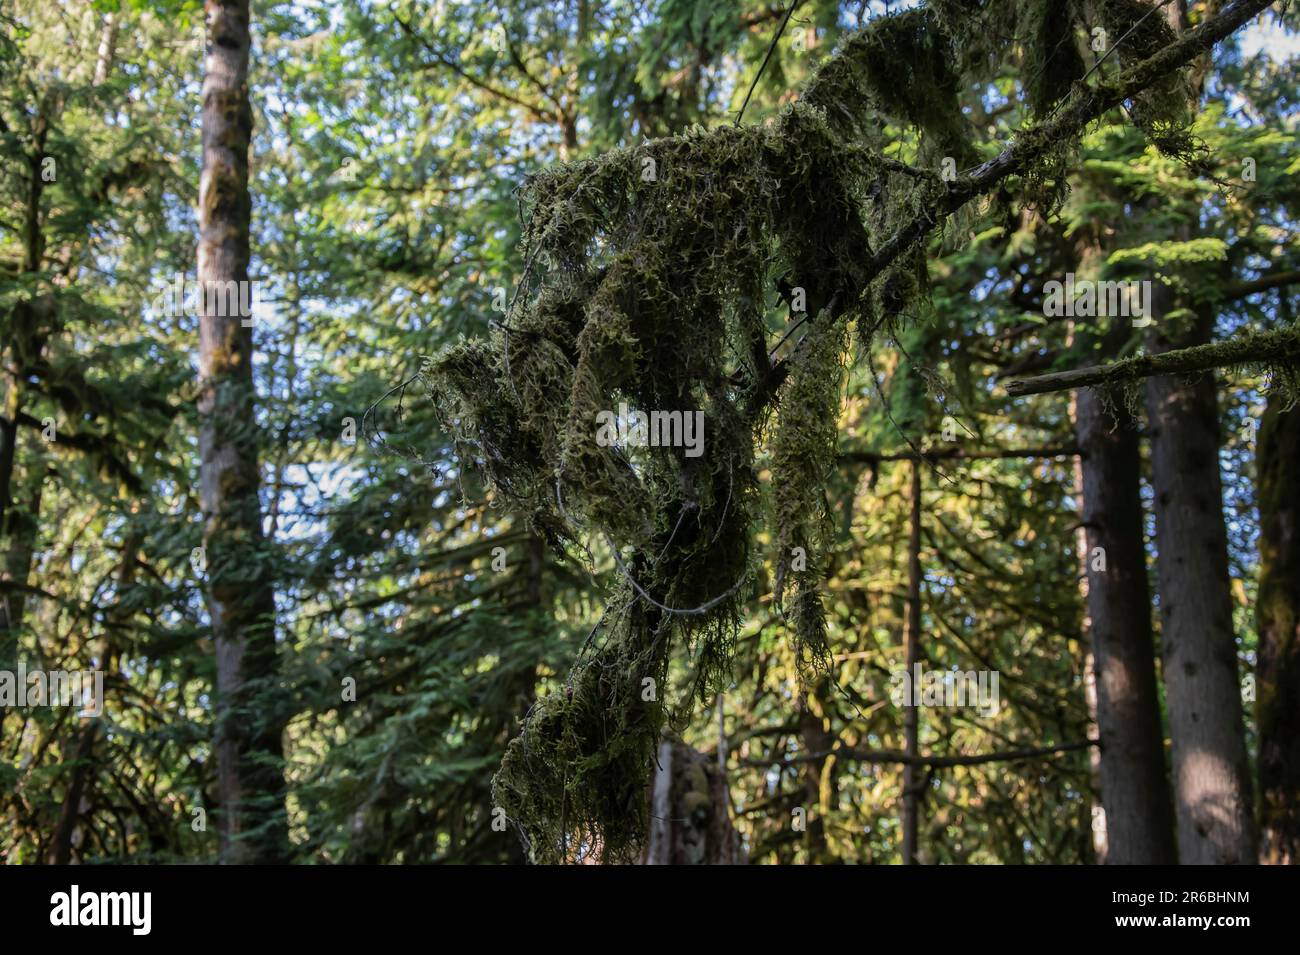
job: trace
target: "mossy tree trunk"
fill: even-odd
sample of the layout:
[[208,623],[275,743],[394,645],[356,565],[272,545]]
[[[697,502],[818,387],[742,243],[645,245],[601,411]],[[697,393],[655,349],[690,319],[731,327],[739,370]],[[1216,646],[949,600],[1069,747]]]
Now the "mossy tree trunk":
[[725,774],[715,761],[681,742],[664,739],[660,744],[650,791],[650,827],[641,862],[650,865],[722,865],[743,864],[747,861],[739,836],[732,823],[729,791]]
[[[1179,855],[1182,864],[1241,864],[1255,861],[1255,839],[1230,586],[1219,457],[1219,418],[1214,377],[1206,374],[1192,381],[1164,376],[1148,379],[1146,397],[1151,443],[1151,468],[1156,520],[1163,666],[1172,745]],[[1153,352],[1208,343],[1214,326],[1214,310],[1203,307],[1182,314],[1186,320],[1171,315],[1175,303],[1167,285],[1153,283],[1152,316],[1156,321],[1150,343]]]
[[[221,308],[221,296],[205,295],[200,317],[201,496],[204,513],[209,605],[216,650],[217,727],[215,735],[221,859],[231,863],[283,861],[287,851],[283,790],[280,707],[274,685],[277,671],[273,592],[259,499],[258,430],[255,422],[252,333],[239,309]],[[203,95],[203,162],[199,196],[198,276],[200,289],[232,287],[213,283],[246,283],[249,276],[251,202],[248,187],[252,118],[247,81],[251,39],[249,0],[206,0],[207,33]]]
[[[803,763],[800,784],[802,789],[805,830],[802,837],[809,864],[826,864],[836,861],[828,842],[825,819],[832,802],[836,784],[837,762],[834,755],[823,755]],[[828,679],[818,679],[815,685],[798,702],[797,709],[800,740],[809,753],[828,754],[836,742],[822,701],[835,690]]]
[[1258,435],[1257,474],[1260,521],[1260,576],[1257,601],[1258,646],[1256,715],[1259,738],[1258,768],[1261,808],[1261,863],[1294,865],[1300,862],[1300,493],[1300,410],[1281,412],[1282,397],[1271,397]]

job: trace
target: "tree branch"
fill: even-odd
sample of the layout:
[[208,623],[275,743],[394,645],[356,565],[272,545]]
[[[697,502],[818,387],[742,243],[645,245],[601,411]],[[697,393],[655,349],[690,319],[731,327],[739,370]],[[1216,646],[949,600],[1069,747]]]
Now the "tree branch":
[[918,454],[912,451],[883,454],[866,451],[846,452],[839,454],[839,461],[846,463],[862,463],[877,464],[882,462],[928,460],[985,460],[1050,458],[1082,455],[1078,447],[1064,447],[1012,448],[1004,449],[967,449],[959,447],[935,448]]
[[970,175],[953,181],[937,208],[924,212],[894,234],[869,260],[866,273],[873,278],[934,229],[943,217],[955,212],[972,199],[988,193],[1007,177],[1023,171],[1061,144],[1078,136],[1086,126],[1119,104],[1146,90],[1158,79],[1190,63],[1270,5],[1270,0],[1235,0],[1218,15],[1155,54],[1123,71],[1113,80],[1092,87],[1076,86],[1072,102],[1056,118],[1030,127],[997,156],[976,168]]
[[[1068,105],[1055,117],[1028,127],[997,156],[976,167],[971,174],[949,183],[948,188],[933,207],[923,211],[895,233],[867,259],[863,273],[868,284],[968,202],[992,192],[1004,179],[1023,172],[1061,145],[1080,136],[1086,127],[1111,109],[1141,93],[1164,76],[1187,65],[1267,8],[1272,0],[1234,0],[1219,13],[1152,56],[1122,71],[1114,79],[1098,83],[1094,88],[1078,83],[1066,101]],[[778,386],[788,372],[788,357],[775,362],[767,381]],[[859,304],[865,306],[870,290],[864,291]]]
[[405,34],[423,48],[433,57],[437,64],[449,70],[471,85],[480,90],[526,110],[536,118],[556,122],[558,118],[555,113],[535,103],[534,104],[473,75],[463,68],[454,60],[434,46],[407,21],[394,11],[394,19]]
[[1215,368],[1283,361],[1300,361],[1300,328],[1288,328],[1274,331],[1237,336],[1226,341],[1170,351],[1155,355],[1142,355],[1104,365],[1069,370],[1030,378],[1007,381],[1007,394],[1017,397],[1127,381],[1161,375],[1197,373]]
[[1233,301],[1259,292],[1266,291],[1292,284],[1300,283],[1300,270],[1274,270],[1256,279],[1238,283],[1226,289],[1220,300],[1225,301]]
[[934,768],[981,765],[989,763],[1014,761],[1081,750],[1100,744],[1095,740],[1084,740],[1070,743],[981,754],[950,756],[921,755],[913,756],[894,750],[863,750],[851,748],[842,748],[820,753],[809,753],[790,757],[784,760],[747,760],[743,765],[770,766],[775,762],[787,765],[819,761],[832,757],[841,760],[875,764],[885,763],[924,766]]

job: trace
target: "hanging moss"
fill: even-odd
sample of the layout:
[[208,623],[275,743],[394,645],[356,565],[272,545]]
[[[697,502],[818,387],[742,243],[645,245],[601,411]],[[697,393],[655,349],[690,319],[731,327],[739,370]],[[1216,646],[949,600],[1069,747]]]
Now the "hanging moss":
[[[868,281],[862,271],[873,229],[883,234],[902,214],[886,193],[928,188],[927,183],[881,174],[879,120],[860,104],[863,78],[887,76],[867,61],[885,48],[875,40],[854,43],[815,77],[805,97],[769,126],[699,130],[547,170],[529,179],[520,190],[525,258],[531,267],[514,302],[488,342],[464,343],[438,357],[427,382],[464,463],[478,466],[504,504],[520,511],[553,542],[603,540],[617,557],[620,580],[592,657],[576,666],[565,689],[539,701],[512,743],[494,784],[498,802],[523,831],[538,859],[570,858],[584,847],[610,860],[630,857],[645,833],[644,787],[660,732],[680,701],[683,708],[728,678],[731,647],[755,558],[751,545],[758,498],[755,458],[773,401],[767,322],[773,282],[804,289],[815,317],[795,353],[774,426],[783,541],[802,540],[814,555],[824,546],[822,478],[834,454],[839,374],[847,327]],[[705,439],[697,455],[684,448],[597,442],[597,414],[629,408],[703,414]],[[794,637],[811,659],[826,653],[815,556],[795,578]],[[927,110],[916,97],[905,108],[937,130],[956,128],[949,106]],[[674,647],[691,663],[692,686],[671,689],[665,681]],[[942,66],[936,45],[923,66],[931,73]],[[913,45],[927,46],[913,27]]]
[[843,322],[823,312],[796,352],[790,378],[781,397],[782,412],[772,443],[772,467],[777,545],[775,599],[781,605],[788,573],[796,580],[793,612],[796,659],[801,669],[828,662],[829,651],[819,585],[826,551],[834,533],[823,485],[835,462],[843,369],[841,360],[847,348],[847,335]]
[[[755,558],[751,546],[758,496],[755,457],[772,403],[767,321],[774,275],[820,304],[790,378],[796,400],[778,402],[776,429],[790,439],[812,428],[817,461],[833,457],[837,387],[816,395],[816,407],[804,407],[804,393],[835,380],[869,245],[859,210],[868,185],[877,175],[872,152],[846,146],[824,111],[804,101],[767,127],[702,129],[542,172],[521,187],[525,257],[533,265],[513,306],[487,342],[464,343],[438,356],[426,377],[463,462],[478,466],[504,504],[520,511],[554,543],[601,540],[616,553],[622,579],[598,655],[576,668],[564,693],[538,701],[496,778],[499,802],[526,833],[538,858],[557,859],[584,842],[611,859],[632,852],[645,830],[638,802],[660,730],[670,715],[667,662],[674,647],[687,656],[694,680],[674,695],[702,697],[728,678],[731,647]],[[597,416],[621,407],[643,411],[672,411],[703,416],[702,448],[597,442]],[[798,631],[824,647],[809,593],[816,588],[812,570],[799,584]],[[787,473],[785,488],[808,499],[787,517],[816,522],[809,501],[821,482],[813,472]],[[642,700],[645,679],[655,680],[655,699]],[[829,289],[840,297],[832,317]]]
[[1025,31],[1023,73],[1023,85],[1032,111],[1039,117],[1045,117],[1055,105],[1068,94],[1074,83],[1085,75],[1087,69],[1080,54],[1077,37],[1077,25],[1072,4],[1067,0],[1040,0],[1034,3],[1022,5]]
[[[507,312],[486,341],[463,343],[440,354],[424,377],[462,466],[479,468],[498,498],[557,546],[601,544],[617,566],[605,618],[563,689],[536,702],[493,782],[496,798],[540,860],[565,860],[590,851],[608,860],[631,859],[646,832],[645,788],[660,733],[728,679],[731,648],[759,558],[752,548],[760,501],[756,461],[761,450],[771,449],[779,596],[791,589],[788,612],[801,665],[814,665],[828,655],[818,579],[828,538],[823,482],[834,456],[840,384],[851,324],[869,349],[878,330],[913,313],[928,293],[924,244],[919,240],[877,275],[867,271],[874,250],[949,192],[941,178],[886,158],[885,120],[906,124],[930,151],[965,157],[969,131],[957,103],[961,51],[935,16],[918,9],[879,19],[847,39],[813,76],[800,99],[765,126],[702,128],[545,170],[519,188],[525,272]],[[702,415],[703,443],[695,447],[598,440],[598,415],[621,409]],[[775,299],[799,288],[808,305],[789,359],[774,363],[768,352]],[[1060,189],[1049,161],[1025,179],[1049,191]],[[669,661],[684,662],[688,685],[668,686]],[[789,563],[795,546],[806,548],[807,567]]]
[[[1133,100],[1130,111],[1133,121],[1164,155],[1191,163],[1202,150],[1190,132],[1192,117],[1192,94],[1184,74],[1176,72],[1161,79]],[[1098,0],[1099,15],[1107,33],[1108,44],[1117,45],[1115,56],[1125,65],[1151,56],[1175,42],[1177,38],[1163,10],[1156,10],[1145,0]]]
[[511,742],[493,784],[493,801],[524,829],[534,859],[546,862],[571,861],[594,854],[609,862],[631,861],[646,832],[645,775],[665,723],[665,709],[659,697],[666,679],[667,642],[664,622],[636,607],[633,594],[624,592],[617,620],[596,657],[576,668],[564,690],[539,699],[528,716],[520,736]]
[[969,124],[962,113],[958,100],[959,80],[956,70],[956,46],[929,7],[921,6],[902,13],[880,18],[862,33],[863,55],[855,60],[859,65],[864,88],[875,107],[886,116],[901,120],[919,129],[932,140],[926,152],[936,157],[954,157],[960,166],[966,166],[973,157]]

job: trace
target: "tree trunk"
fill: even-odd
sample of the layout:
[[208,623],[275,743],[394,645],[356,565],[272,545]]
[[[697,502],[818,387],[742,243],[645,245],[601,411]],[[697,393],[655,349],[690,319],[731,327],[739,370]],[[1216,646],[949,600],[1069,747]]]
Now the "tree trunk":
[[[1091,859],[1084,852],[1083,857],[1088,863],[1105,864],[1108,860],[1108,837],[1104,804],[1102,796],[1100,747],[1090,747],[1088,752],[1089,760],[1089,778],[1095,797],[1090,808],[1090,839]],[[1086,731],[1090,739],[1100,739],[1100,729],[1097,721],[1098,715],[1096,671],[1094,654],[1089,650],[1084,657],[1084,679],[1085,701],[1089,719]],[[1086,582],[1087,562],[1086,529],[1080,527],[1078,535],[1083,572],[1080,578],[1083,583],[1082,596],[1086,604],[1088,590]],[[1091,622],[1085,610],[1085,616],[1082,622],[1081,635],[1091,633]],[[1076,462],[1076,491],[1082,499],[1078,470]]]
[[[1237,864],[1255,862],[1255,840],[1230,589],[1219,458],[1219,417],[1213,376],[1203,375],[1193,381],[1165,376],[1148,379],[1146,397],[1151,440],[1151,461],[1158,554],[1157,564],[1165,683],[1172,744],[1179,855],[1183,864]],[[1185,323],[1168,317],[1174,304],[1168,287],[1153,282],[1152,317],[1157,321],[1151,340],[1152,352],[1207,343],[1213,330],[1213,311],[1199,307]]]
[[[18,423],[23,404],[25,382],[29,374],[28,363],[43,350],[45,333],[54,315],[54,298],[42,293],[29,300],[16,302],[9,316],[10,340],[0,344],[4,390],[0,419],[0,549],[0,580],[20,588],[27,585],[34,553],[44,475],[44,461],[38,461],[31,508],[26,515],[14,508],[14,477],[17,466]],[[32,119],[32,148],[25,157],[29,180],[22,227],[24,246],[18,276],[40,273],[44,265],[45,240],[42,198],[45,184],[41,168],[51,123],[42,105]],[[22,618],[26,596],[21,590],[5,588],[0,594],[0,666],[16,665],[18,652],[16,634]],[[0,707],[0,731],[8,708]]]
[[[1101,394],[1082,388],[1074,395],[1071,410],[1079,454],[1074,469],[1081,527],[1085,628],[1090,636],[1100,750],[1095,756],[1104,820],[1104,862],[1121,865],[1176,863],[1174,821],[1159,704],[1140,480],[1141,469],[1139,437],[1132,416],[1118,402],[1108,409]],[[1126,320],[1113,320],[1100,331],[1072,330],[1072,335],[1101,335],[1100,348],[1081,350],[1100,362],[1120,352],[1132,333]],[[1105,253],[1096,237],[1087,237],[1077,247],[1077,268],[1093,278]]]
[[93,79],[93,86],[99,86],[106,82],[112,69],[120,23],[118,15],[111,11],[105,14],[101,30],[101,38],[97,53],[96,63]]
[[682,743],[664,739],[660,745],[650,792],[651,815],[649,836],[641,858],[644,865],[721,865],[744,864],[746,860],[739,836],[732,823],[730,799],[725,773],[707,756]]
[[1281,399],[1274,395],[1269,401],[1258,436],[1257,479],[1260,516],[1260,575],[1256,610],[1259,634],[1256,711],[1259,740],[1258,768],[1261,809],[1261,863],[1300,865],[1300,494],[1300,410],[1281,411]]
[[[908,562],[908,594],[904,641],[906,672],[910,678],[921,658],[919,642],[921,622],[921,566],[920,562],[922,491],[921,461],[914,461],[911,466]],[[925,775],[925,768],[909,761],[902,769],[902,865],[917,864],[921,788]],[[909,757],[919,756],[919,710],[914,697],[904,709],[904,751]]]
[[[251,202],[247,185],[252,119],[247,82],[251,38],[248,0],[206,0],[207,39],[203,93],[203,163],[199,195],[198,280],[204,293],[200,316],[201,497],[204,511],[210,613],[216,650],[217,722],[214,745],[217,766],[221,859],[230,863],[283,861],[287,852],[281,761],[282,708],[273,689],[277,671],[273,596],[259,503],[258,437],[254,403],[251,316],[243,314],[244,291],[249,278]],[[239,295],[211,295],[212,290],[234,287]]]
[[[17,633],[25,614],[27,594],[22,588],[27,586],[35,556],[44,483],[44,462],[38,462],[41,470],[31,495],[29,508],[10,507],[6,516],[4,527],[0,527],[0,586],[0,592],[0,669],[16,670],[19,655]],[[10,707],[0,704],[0,740],[4,740],[4,724]]]
[[67,865],[71,860],[73,835],[79,816],[82,799],[90,773],[94,742],[98,729],[98,719],[90,718],[80,730],[70,778],[47,854],[47,862],[51,865]]
[[[801,807],[804,813],[804,842],[807,852],[807,863],[816,865],[827,864],[833,861],[826,834],[825,816],[832,803],[836,772],[836,756],[824,755],[802,764],[801,783],[804,794]],[[796,703],[800,740],[809,753],[826,754],[833,746],[836,738],[829,728],[829,723],[822,701],[834,690],[827,679],[819,679]]]
[[1105,412],[1100,395],[1081,389],[1074,401],[1075,436],[1082,455],[1075,466],[1085,544],[1084,552],[1087,628],[1090,632],[1096,685],[1096,716],[1101,745],[1098,769],[1106,831],[1106,862],[1112,864],[1170,864],[1176,861],[1169,783],[1166,777],[1163,738],[1158,702],[1149,589],[1145,556],[1138,437],[1128,413],[1118,409],[1118,420]]

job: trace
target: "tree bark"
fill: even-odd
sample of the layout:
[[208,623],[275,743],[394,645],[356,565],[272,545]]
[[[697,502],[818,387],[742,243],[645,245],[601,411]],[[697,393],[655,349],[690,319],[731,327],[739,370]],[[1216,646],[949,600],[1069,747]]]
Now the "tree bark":
[[[921,463],[915,460],[911,465],[908,561],[908,594],[904,641],[906,671],[910,678],[920,660],[921,596],[921,566],[920,562],[922,491]],[[921,780],[926,778],[925,769],[912,761],[903,766],[902,781],[902,865],[917,864]],[[914,695],[904,710],[904,752],[911,758],[919,755],[919,710]]]
[[[0,545],[3,549],[0,579],[22,587],[27,584],[34,553],[44,475],[44,462],[38,462],[31,509],[25,514],[14,508],[14,477],[17,466],[18,424],[22,409],[29,362],[43,350],[45,331],[53,317],[54,299],[43,294],[15,304],[9,317],[11,336],[0,351],[5,363],[3,370],[4,393],[0,416]],[[17,275],[39,273],[43,267],[46,244],[42,200],[45,183],[41,168],[51,123],[44,104],[39,104],[31,124],[32,148],[24,157],[29,179],[22,226],[23,254]],[[16,635],[24,610],[26,596],[20,590],[6,590],[0,597],[0,666],[16,665],[18,652]],[[0,706],[0,731],[8,708]],[[56,114],[62,105],[53,103]]]
[[[1139,438],[1132,415],[1121,405],[1108,406],[1101,394],[1081,389],[1073,397],[1070,410],[1079,453],[1075,468],[1085,618],[1083,625],[1091,644],[1096,720],[1100,748],[1092,754],[1101,798],[1105,845],[1094,827],[1094,842],[1107,865],[1173,864],[1176,860],[1173,811],[1160,712],[1140,481],[1141,461]],[[1133,333],[1126,319],[1100,319],[1097,326],[1084,322],[1071,327],[1071,337],[1084,340],[1081,352],[1098,362],[1121,352]],[[1107,254],[1101,236],[1082,236],[1072,251],[1074,269],[1095,279]]]
[[1107,836],[1106,861],[1112,864],[1172,864],[1175,860],[1170,790],[1165,774],[1163,737],[1159,713],[1139,483],[1138,437],[1124,413],[1118,422],[1104,412],[1099,398],[1091,392],[1079,392],[1075,405],[1076,438],[1085,451],[1076,468],[1085,541],[1086,609],[1096,678],[1097,722],[1101,745],[1098,770]]
[[101,30],[101,37],[98,49],[95,69],[93,77],[93,86],[99,86],[106,82],[112,69],[120,23],[118,15],[111,11],[105,14]]
[[[1219,458],[1219,417],[1213,376],[1203,375],[1196,379],[1156,377],[1147,381],[1147,408],[1151,441],[1151,465],[1158,555],[1157,564],[1165,684],[1172,745],[1179,855],[1183,864],[1241,864],[1255,861],[1255,837],[1230,589]],[[1213,328],[1213,310],[1199,306],[1185,323],[1168,317],[1174,304],[1168,286],[1153,282],[1152,316],[1157,321],[1150,343],[1152,352],[1209,343]]]
[[725,774],[715,761],[683,743],[665,739],[660,743],[656,768],[649,794],[651,808],[650,833],[642,855],[642,863],[649,865],[723,865],[744,864],[747,860],[731,818],[730,798]]
[[[273,597],[259,503],[258,434],[255,415],[251,320],[219,295],[204,294],[200,317],[201,498],[205,517],[204,543],[209,577],[208,600],[216,652],[217,722],[215,736],[221,860],[228,863],[279,862],[288,854],[281,761],[282,708],[274,687],[277,670]],[[199,194],[198,280],[204,292],[249,280],[251,202],[248,189],[252,118],[247,81],[251,38],[248,0],[205,0],[207,39],[203,93],[203,163]]]
[[98,719],[91,718],[80,730],[70,778],[47,854],[47,862],[51,865],[67,865],[71,860],[73,834],[80,815],[80,808],[91,766],[95,737],[98,730]]
[[804,844],[807,850],[807,863],[817,865],[833,862],[826,834],[825,817],[830,806],[836,781],[838,759],[830,751],[835,738],[830,729],[823,701],[833,689],[825,678],[817,680],[807,693],[801,695],[797,704],[797,719],[801,743],[807,752],[819,754],[818,758],[804,763],[800,773],[803,792],[802,808],[805,812]]
[[[1098,769],[1106,831],[1106,862],[1110,864],[1170,864],[1176,861],[1170,791],[1167,779],[1158,699],[1140,491],[1140,459],[1137,433],[1127,412],[1117,410],[1117,419],[1106,413],[1100,397],[1091,391],[1079,391],[1074,402],[1075,436],[1082,453],[1075,466],[1083,528],[1087,626],[1091,638],[1097,702],[1096,712],[1101,745]],[[1107,337],[1111,346],[1127,335],[1123,328],[1112,328]]]
[[1300,865],[1300,494],[1300,410],[1281,411],[1282,398],[1271,396],[1258,434],[1257,475],[1260,516],[1260,575],[1256,610],[1259,635],[1256,712],[1259,741],[1258,773],[1260,793],[1261,863]]
[[[1100,748],[1091,748],[1089,752],[1089,778],[1095,795],[1090,808],[1090,836],[1091,862],[1105,864],[1108,859],[1108,838],[1100,772]],[[1100,729],[1098,723],[1096,667],[1094,654],[1089,650],[1084,655],[1084,679],[1085,701],[1089,719],[1087,731],[1090,738],[1100,739]],[[1081,526],[1078,533],[1082,570],[1081,578],[1083,582],[1082,593],[1085,603],[1087,598],[1086,567],[1088,549],[1086,545],[1086,529]],[[1091,622],[1085,611],[1085,617],[1082,623],[1081,634],[1091,633]],[[1076,491],[1082,498],[1078,473],[1076,468]]]

